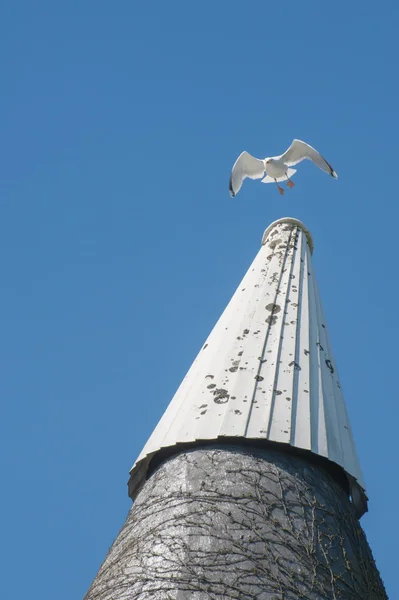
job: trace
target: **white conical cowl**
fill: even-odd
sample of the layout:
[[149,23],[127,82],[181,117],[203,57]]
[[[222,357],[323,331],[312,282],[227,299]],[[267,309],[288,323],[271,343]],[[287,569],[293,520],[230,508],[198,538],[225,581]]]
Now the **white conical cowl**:
[[194,445],[202,441],[244,438],[257,444],[271,442],[282,444],[318,455],[342,467],[348,477],[351,496],[359,516],[367,510],[365,488],[326,326],[311,260],[313,245],[311,235],[299,220],[284,217],[270,225],[264,234],[260,251],[205,343],[132,469],[129,492],[133,499],[145,479],[150,460],[161,450],[184,444]]

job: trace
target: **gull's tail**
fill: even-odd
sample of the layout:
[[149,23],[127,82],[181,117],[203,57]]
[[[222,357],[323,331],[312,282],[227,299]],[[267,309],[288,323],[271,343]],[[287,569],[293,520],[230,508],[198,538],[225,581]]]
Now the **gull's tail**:
[[295,174],[297,170],[296,169],[288,168],[287,171],[287,176],[285,175],[281,177],[279,177],[275,179],[274,178],[267,175],[262,181],[264,183],[270,183],[281,182],[285,181],[289,178],[290,178]]

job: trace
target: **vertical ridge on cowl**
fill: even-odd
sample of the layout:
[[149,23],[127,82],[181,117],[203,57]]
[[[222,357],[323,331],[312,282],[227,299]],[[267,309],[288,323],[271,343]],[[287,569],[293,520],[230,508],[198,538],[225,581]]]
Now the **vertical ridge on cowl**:
[[359,517],[368,509],[363,479],[324,316],[312,264],[313,241],[309,232],[301,222],[292,218],[283,218],[271,224],[265,231],[261,248],[225,310],[213,329],[132,469],[128,493],[133,499],[145,480],[150,462],[158,453],[184,445],[194,446],[209,440],[228,441],[241,439],[258,444],[279,444],[295,452],[312,454],[341,467],[347,476],[352,499]]

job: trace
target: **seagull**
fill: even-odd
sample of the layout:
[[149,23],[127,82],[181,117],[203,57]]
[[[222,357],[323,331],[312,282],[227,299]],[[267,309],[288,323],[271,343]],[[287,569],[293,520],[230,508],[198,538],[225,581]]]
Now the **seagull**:
[[291,177],[296,173],[296,169],[289,168],[295,165],[306,159],[310,160],[323,171],[331,175],[333,178],[338,179],[338,175],[328,162],[311,146],[301,140],[295,139],[284,154],[270,158],[258,159],[254,157],[246,151],[242,152],[234,164],[231,174],[229,188],[231,197],[236,196],[240,189],[244,180],[248,177],[252,179],[261,179],[266,172],[266,176],[262,180],[263,183],[276,183],[280,195],[284,195],[284,189],[278,185],[278,182],[286,181],[289,188],[293,188],[295,184],[291,181]]

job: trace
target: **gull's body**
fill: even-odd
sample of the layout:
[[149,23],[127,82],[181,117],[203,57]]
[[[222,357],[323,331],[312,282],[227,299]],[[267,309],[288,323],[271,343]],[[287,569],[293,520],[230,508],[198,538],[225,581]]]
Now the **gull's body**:
[[296,170],[291,167],[306,159],[312,160],[318,167],[336,179],[339,177],[331,166],[313,147],[300,140],[295,139],[285,153],[278,156],[261,159],[257,159],[245,151],[241,153],[233,167],[231,174],[229,187],[232,198],[237,194],[246,178],[257,179],[262,179],[262,183],[276,183],[280,194],[284,194],[284,190],[277,184],[282,181],[287,181],[288,188],[295,186],[291,179]]

